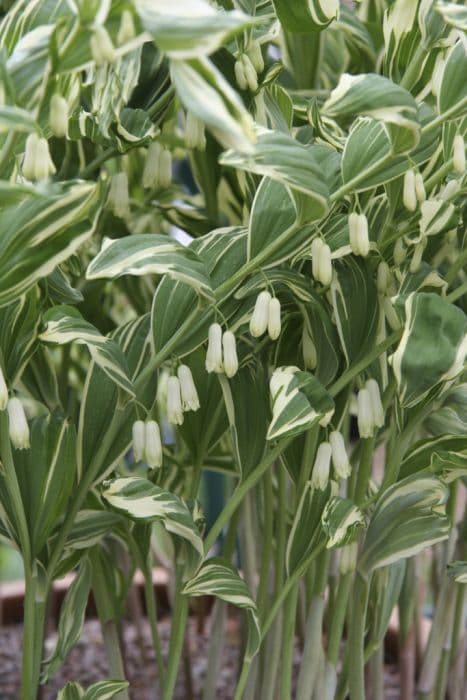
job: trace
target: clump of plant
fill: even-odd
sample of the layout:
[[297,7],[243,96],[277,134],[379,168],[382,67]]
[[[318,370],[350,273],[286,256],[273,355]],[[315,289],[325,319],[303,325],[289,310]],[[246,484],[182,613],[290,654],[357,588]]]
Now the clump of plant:
[[[19,0],[2,4],[0,71],[0,535],[22,553],[26,583],[21,698],[35,700],[40,683],[48,683],[80,636],[89,592],[94,592],[112,677],[86,689],[69,682],[60,698],[129,698],[118,634],[135,569],[144,572],[146,602],[162,699],[172,699],[184,642],[191,599],[205,594],[217,598],[210,617],[211,641],[203,698],[214,698],[228,604],[242,609],[242,654],[234,698],[291,698],[294,644],[302,651],[295,692],[296,698],[383,698],[384,641],[392,610],[398,606],[401,697],[460,698],[463,690],[466,560],[464,510],[467,449],[465,168],[467,13],[462,4],[428,0],[346,3],[335,0],[177,1]],[[168,656],[161,646],[151,575],[156,561],[168,567],[173,582],[171,636]],[[47,607],[53,581],[72,570],[76,574],[61,611],[57,643],[50,657],[42,655]],[[207,527],[199,497],[213,470],[224,474],[225,498],[218,518]],[[429,639],[416,667],[417,631],[427,598],[435,603]]]

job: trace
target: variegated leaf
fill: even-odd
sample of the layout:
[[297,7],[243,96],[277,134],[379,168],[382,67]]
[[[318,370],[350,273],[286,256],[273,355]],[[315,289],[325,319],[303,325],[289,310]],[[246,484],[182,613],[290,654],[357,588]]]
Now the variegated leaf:
[[442,74],[441,79],[438,97],[438,112],[445,117],[453,118],[465,115],[467,108],[467,84],[464,78],[467,71],[467,47],[464,40],[459,40],[448,53]]
[[213,53],[227,39],[235,33],[240,32],[258,21],[239,10],[220,11],[205,0],[179,0],[175,3],[170,0],[158,0],[157,4],[150,0],[138,0],[136,7],[143,26],[152,36],[158,47],[172,58],[182,59],[193,58]]
[[455,561],[448,564],[448,575],[452,578],[458,583],[465,584],[467,583],[467,561]]
[[320,31],[325,28],[335,19],[339,18],[339,4],[338,0],[295,0],[292,4],[286,0],[273,0],[276,13],[282,25],[287,31],[301,33]]
[[467,318],[461,309],[451,304],[437,294],[420,292],[414,292],[405,299],[404,306],[405,320],[403,333],[398,347],[390,359],[397,384],[401,406],[408,407],[416,405],[436,387],[440,388],[443,383],[455,379],[462,370],[467,352]]
[[327,180],[327,169],[323,167],[323,160],[334,153],[322,146],[312,145],[304,145],[285,133],[262,130],[258,135],[258,139],[253,151],[248,154],[242,153],[232,150],[228,151],[221,156],[220,162],[224,165],[266,176],[287,186],[297,193],[306,195],[308,201],[307,212],[307,221],[321,218],[327,213],[329,205],[329,186]]
[[451,455],[464,459],[467,452],[467,433],[459,435],[443,434],[431,438],[427,438],[415,443],[407,453],[402,463],[400,471],[401,476],[404,477],[418,473],[425,470],[430,470],[435,471],[435,466],[434,461],[438,455]]
[[55,185],[45,190],[39,190],[36,196],[27,196],[14,206],[4,207],[0,213],[0,306],[7,304],[25,292],[40,279],[50,274],[58,264],[72,255],[84,241],[92,235],[100,208],[100,186],[93,182],[78,182],[64,185]]
[[86,557],[81,562],[79,571],[67,592],[62,604],[58,626],[58,639],[52,655],[47,659],[42,675],[42,681],[45,682],[52,678],[62,664],[73,647],[79,640],[83,628],[85,612],[91,585],[91,565]]
[[302,433],[316,423],[323,420],[328,421],[334,412],[334,403],[331,397],[319,381],[311,373],[301,371],[294,367],[279,367],[275,371],[270,382],[272,403],[272,418],[267,435],[267,440],[273,440]]
[[443,0],[436,0],[434,9],[441,14],[444,20],[447,24],[463,31],[467,33],[467,8],[461,4],[458,4],[454,2],[446,2]]
[[85,509],[79,511],[74,521],[73,526],[66,542],[66,547],[75,550],[88,549],[96,544],[106,535],[114,530],[122,520],[122,517],[116,513],[104,510]]
[[176,495],[162,489],[145,479],[138,477],[123,477],[106,482],[102,496],[109,505],[133,520],[147,522],[159,521],[163,524],[167,531],[189,542],[200,557],[204,555],[203,543],[198,530],[191,514],[184,502]]
[[107,679],[109,680],[100,681],[89,686],[84,693],[83,700],[109,700],[119,693],[123,691],[129,687],[129,683],[127,681]]
[[323,529],[328,539],[327,538],[326,548],[338,547],[342,546],[355,540],[358,529],[364,525],[365,521],[363,513],[351,500],[338,497],[332,497],[326,504],[321,517],[321,521]]
[[88,280],[103,279],[114,279],[124,275],[166,274],[191,286],[198,292],[208,296],[212,296],[211,285],[203,263],[191,247],[184,247],[176,241],[166,236],[157,234],[136,234],[105,242],[100,252],[91,262],[87,269],[86,276]]
[[120,347],[113,339],[101,335],[97,329],[84,319],[74,307],[66,306],[55,306],[47,311],[42,318],[46,329],[38,336],[43,342],[61,345],[74,342],[78,344],[86,345],[95,363],[120,387],[134,397],[134,389],[130,378],[126,359]]
[[326,541],[326,536],[323,530],[321,520],[324,509],[330,497],[330,485],[324,491],[314,489],[311,482],[307,482],[302,493],[298,507],[296,511],[287,544],[286,555],[286,564],[288,575],[292,575],[296,570],[303,566],[316,549]]
[[385,77],[375,74],[365,74],[355,75],[343,74],[339,83],[323,106],[323,113],[334,118],[344,118],[358,115],[371,117],[386,124],[387,129],[391,138],[393,153],[404,153],[413,149],[420,140],[420,128],[417,103],[409,92]]
[[260,630],[256,607],[246,584],[240,577],[238,573],[227,560],[216,557],[205,561],[195,576],[188,581],[182,590],[183,594],[190,596],[198,596],[213,595],[226,602],[246,610],[248,614],[248,639],[244,657],[248,660],[253,658],[259,650],[260,640]]
[[15,106],[7,105],[2,105],[0,108],[0,133],[13,131],[29,133],[37,130],[38,126],[31,114],[27,111]]
[[415,555],[427,547],[444,540],[449,536],[450,522],[446,515],[446,503],[449,491],[437,477],[415,475],[406,478],[388,488],[378,501],[369,523],[358,568],[366,575],[376,569]]

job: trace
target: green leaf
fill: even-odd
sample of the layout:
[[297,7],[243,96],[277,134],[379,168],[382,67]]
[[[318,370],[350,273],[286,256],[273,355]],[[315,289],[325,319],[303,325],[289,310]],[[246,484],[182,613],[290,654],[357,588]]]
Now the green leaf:
[[160,521],[168,532],[181,538],[190,543],[200,558],[204,555],[203,544],[198,530],[191,514],[184,502],[176,495],[160,488],[149,481],[139,477],[122,477],[106,482],[102,495],[105,501],[113,508],[135,521],[151,522]]
[[73,550],[85,550],[90,548],[99,543],[103,537],[115,530],[118,525],[122,522],[121,516],[113,512],[101,510],[95,510],[86,508],[79,511],[74,521],[73,526],[66,542],[66,547]]
[[[261,254],[268,245],[277,244],[277,238],[282,234],[286,234],[295,225],[297,217],[296,207],[290,194],[282,184],[264,176],[256,192],[251,209],[248,236],[248,260],[254,259],[257,255]],[[280,247],[276,254],[267,258],[267,265],[271,267],[281,263],[281,252]]]
[[36,108],[45,94],[48,75],[51,69],[50,52],[50,47],[55,29],[55,24],[44,24],[35,28],[19,40],[7,62],[8,73],[15,90],[15,99],[20,106],[29,109]]
[[223,165],[269,177],[289,187],[296,192],[306,194],[308,202],[308,221],[321,218],[327,213],[328,209],[329,186],[326,180],[327,175],[323,170],[322,164],[323,156],[330,151],[314,145],[303,145],[287,134],[279,132],[271,132],[264,130],[259,133],[257,142],[252,153],[242,153],[231,150],[221,156],[220,161]]
[[61,345],[74,342],[78,344],[86,345],[95,363],[121,388],[134,397],[134,389],[130,378],[126,359],[119,345],[112,339],[101,335],[94,326],[85,320],[77,310],[73,307],[63,305],[51,308],[42,316],[45,324],[45,330],[38,336],[43,342]]
[[405,299],[404,306],[405,318],[404,329],[399,345],[390,359],[397,383],[400,402],[403,407],[410,407],[416,405],[436,387],[441,388],[442,384],[455,378],[462,370],[467,349],[467,319],[463,311],[436,294],[420,292],[411,294]]
[[375,301],[377,297],[376,285],[367,262],[358,260],[354,257],[346,256],[336,267],[336,271],[331,286],[331,293],[336,325],[342,349],[348,366],[354,364],[374,346],[378,327],[379,310]]
[[239,32],[258,22],[256,19],[247,15],[240,10],[224,11],[219,11],[205,0],[179,0],[175,3],[168,0],[159,0],[156,4],[151,0],[138,0],[136,7],[143,26],[152,36],[158,47],[172,58],[185,59],[211,54],[229,38],[235,33]]
[[400,472],[402,478],[411,475],[427,470],[435,471],[436,461],[440,455],[449,455],[457,457],[464,458],[467,451],[467,433],[459,435],[442,434],[431,438],[427,438],[415,443],[407,453],[401,465]]
[[40,279],[49,275],[59,263],[71,256],[93,233],[100,208],[100,186],[93,182],[70,183],[63,185],[55,185],[44,191],[38,190],[37,196],[28,196],[14,206],[4,207],[0,212],[0,306],[7,304],[25,292]]
[[450,522],[445,513],[445,507],[449,491],[437,477],[415,475],[406,478],[388,488],[379,499],[369,523],[359,565],[361,572],[367,576],[376,569],[415,555],[427,547],[444,540],[449,536]]
[[198,292],[211,297],[212,293],[209,279],[203,263],[198,257],[192,248],[183,246],[174,240],[166,236],[158,234],[135,234],[126,237],[106,242],[99,253],[91,262],[87,269],[86,276],[88,280],[101,279],[114,279],[124,275],[166,274],[191,286]]
[[467,583],[467,561],[455,561],[448,564],[448,576],[454,579],[455,582],[463,584]]
[[82,686],[78,683],[72,682],[68,682],[59,692],[57,696],[57,700],[82,700],[84,692]]
[[465,113],[465,109],[467,105],[467,86],[466,82],[463,78],[467,72],[467,50],[464,41],[458,41],[449,52],[447,57],[442,75],[438,97],[438,110],[440,115],[449,113],[450,118],[461,116]]
[[[84,622],[85,612],[91,585],[91,566],[86,558],[81,561],[79,571],[67,592],[62,604],[58,626],[58,639],[53,653],[46,661],[42,676],[42,682],[46,682],[51,679],[63,663],[70,651],[80,638]],[[64,694],[64,698],[68,697]]]
[[25,366],[33,354],[36,347],[37,333],[40,322],[39,305],[37,290],[32,290],[15,301],[0,308],[0,348],[3,360],[3,372],[13,386],[22,373]]
[[244,581],[226,559],[215,557],[205,561],[195,576],[188,581],[184,587],[182,593],[192,597],[200,596],[213,595],[226,602],[246,610],[248,614],[248,639],[245,654],[245,660],[251,660],[257,653],[260,646],[260,629],[256,606]]
[[286,568],[289,576],[305,564],[314,551],[327,538],[322,528],[322,514],[331,494],[329,485],[324,491],[313,489],[311,482],[307,482],[302,493],[298,507],[295,514],[287,545],[286,556]]
[[0,108],[0,133],[13,131],[29,133],[37,130],[38,126],[34,119],[29,112],[18,107],[7,105],[2,105]]
[[184,107],[194,113],[207,127],[218,141],[225,147],[230,147],[246,153],[251,152],[255,138],[252,118],[244,106],[240,98],[223,75],[207,57],[201,57],[187,61],[171,60],[170,65],[170,73],[173,84]]
[[334,411],[334,403],[331,397],[319,381],[311,373],[301,371],[293,367],[279,367],[275,371],[271,380],[272,408],[272,418],[267,435],[267,440],[276,440],[283,437],[297,435],[303,432],[321,420],[330,418]]
[[287,0],[273,0],[274,7],[277,15],[282,25],[287,31],[301,33],[305,33],[319,31],[325,28],[335,19],[339,17],[339,0],[296,0],[292,3]]
[[383,567],[377,570],[372,578],[369,608],[370,628],[370,637],[372,645],[382,643],[387,632],[388,627],[393,610],[399,599],[404,579],[406,568],[406,560],[402,560],[388,567]]
[[362,511],[349,499],[337,497],[332,497],[328,501],[323,511],[321,519],[323,529],[328,539],[326,544],[326,548],[340,547],[355,540],[358,529],[365,524],[365,520]]
[[335,118],[347,118],[357,116],[368,116],[384,123],[390,136],[394,153],[405,153],[413,149],[418,143],[420,139],[420,126],[418,118],[418,107],[416,101],[408,91],[384,77],[376,74],[371,73],[356,75],[343,74],[338,85],[323,106],[323,114]]
[[126,681],[109,679],[95,683],[88,687],[83,697],[83,700],[108,700],[129,687],[129,683]]

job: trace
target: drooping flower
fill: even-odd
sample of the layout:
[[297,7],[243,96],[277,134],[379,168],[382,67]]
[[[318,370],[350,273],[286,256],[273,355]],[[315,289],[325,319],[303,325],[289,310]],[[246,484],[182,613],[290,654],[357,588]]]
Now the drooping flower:
[[120,218],[124,218],[129,215],[130,211],[129,200],[128,178],[125,172],[120,172],[111,177],[108,197],[107,202],[109,206],[112,210],[115,216]]
[[17,449],[28,449],[30,446],[30,435],[29,428],[24,409],[20,400],[16,396],[9,399],[7,406],[9,421],[9,435],[13,446]]
[[247,51],[247,54],[257,74],[261,73],[264,69],[264,62],[259,42],[253,41],[250,45]]
[[145,432],[145,424],[142,420],[138,420],[133,423],[132,430],[132,438],[133,450],[134,458],[136,462],[140,461],[144,458],[145,452],[145,443],[146,439]]
[[225,374],[228,378],[232,378],[236,373],[238,369],[238,360],[236,348],[236,341],[233,332],[229,331],[225,331],[222,337],[223,355],[223,365]]
[[249,325],[250,334],[254,337],[259,337],[265,333],[268,328],[269,314],[269,306],[271,299],[271,294],[265,290],[260,292],[256,300],[254,310]]
[[302,351],[305,369],[309,369],[312,370],[316,368],[317,364],[317,354],[316,347],[306,325],[304,323],[302,334]]
[[332,452],[330,442],[322,442],[318,447],[312,472],[311,481],[313,487],[319,490],[325,490],[329,480],[331,456]]
[[366,257],[368,254],[370,248],[368,230],[368,222],[366,216],[363,214],[357,214],[356,212],[352,212],[348,217],[349,235],[349,240],[352,251],[355,255]]
[[329,245],[323,244],[320,249],[318,255],[318,279],[323,286],[327,286],[331,284],[332,278],[332,268],[331,251]]
[[384,261],[379,263],[377,270],[377,289],[380,294],[383,294],[387,291],[389,282],[390,272],[388,264]]
[[268,333],[271,340],[276,340],[280,336],[281,330],[281,305],[279,299],[272,297],[269,302],[268,321]]
[[53,134],[57,137],[62,137],[67,134],[68,122],[68,106],[67,102],[63,96],[57,93],[54,93],[51,98],[49,108],[49,126]]
[[209,329],[208,336],[208,346],[206,355],[205,366],[208,373],[214,372],[219,373],[223,373],[222,348],[222,327],[217,323],[212,323]]
[[160,431],[158,423],[153,420],[148,420],[145,425],[145,444],[144,453],[147,464],[152,468],[159,468],[162,466],[163,458],[162,444]]
[[341,479],[346,479],[350,475],[351,470],[344,439],[340,431],[332,431],[329,437],[329,441],[331,446],[332,456],[332,461],[336,475]]
[[190,368],[186,365],[180,365],[177,370],[177,374],[180,382],[180,386],[183,411],[197,411],[200,407],[199,398]]
[[373,436],[374,428],[373,413],[371,399],[368,389],[364,388],[358,392],[357,399],[357,404],[358,408],[357,413],[358,430],[361,438],[369,438]]
[[51,158],[48,143],[46,139],[42,138],[36,133],[32,133],[27,137],[25,145],[25,150],[22,168],[24,177],[29,180],[41,180],[47,178],[56,172],[55,167]]
[[416,196],[419,203],[425,202],[426,198],[426,194],[423,177],[420,173],[416,173],[414,181]]
[[417,206],[417,200],[415,188],[415,175],[413,170],[410,169],[405,172],[403,186],[403,204],[408,210],[412,212],[416,210]]
[[369,393],[373,418],[373,423],[375,427],[379,428],[383,427],[385,419],[383,404],[382,404],[379,386],[375,379],[371,378],[366,381],[365,386]]
[[168,377],[167,386],[167,418],[169,423],[176,425],[181,425],[184,419],[182,403],[180,382],[179,378],[175,376]]
[[465,147],[464,140],[461,134],[457,134],[454,138],[453,145],[453,162],[454,170],[464,176],[466,169],[466,164]]

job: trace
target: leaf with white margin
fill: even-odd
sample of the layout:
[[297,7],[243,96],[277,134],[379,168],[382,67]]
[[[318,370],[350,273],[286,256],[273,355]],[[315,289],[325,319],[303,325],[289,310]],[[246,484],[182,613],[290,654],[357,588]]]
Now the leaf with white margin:
[[187,582],[182,591],[183,595],[194,596],[214,596],[237,607],[245,609],[248,614],[248,639],[245,654],[246,660],[250,660],[255,656],[259,649],[261,639],[257,609],[245,582],[227,560],[220,557],[214,557],[205,561],[194,577]]
[[97,256],[92,260],[87,269],[86,276],[87,280],[104,279],[114,279],[124,275],[134,275],[139,276],[148,274],[167,275],[192,287],[199,293],[211,297],[212,293],[210,281],[203,263],[191,247],[185,247],[173,239],[167,236],[158,234],[136,234],[113,240],[106,240]]
[[217,140],[226,148],[234,148],[240,152],[247,153],[253,151],[253,144],[256,138],[253,119],[244,106],[239,96],[231,86],[224,76],[207,57],[200,57],[195,59],[184,61],[174,59],[170,61],[170,73],[172,82],[184,107],[194,113],[206,126]]
[[420,139],[420,126],[418,118],[418,107],[416,101],[408,91],[383,76],[375,74],[366,74],[352,75],[344,73],[341,77],[339,83],[323,106],[322,113],[328,117],[339,118],[357,116],[368,116],[385,123],[391,138],[393,153],[404,153],[413,149],[418,143]]
[[331,22],[339,17],[339,0],[295,0],[291,2],[288,0],[273,0],[274,7],[279,20],[282,26],[289,32],[304,33],[320,31],[327,27]]
[[455,582],[463,584],[467,584],[467,561],[455,561],[448,564],[448,576],[454,579]]
[[435,466],[435,461],[439,466],[439,455],[447,456],[446,455],[454,456],[465,459],[465,455],[467,452],[467,433],[459,435],[444,434],[431,438],[424,438],[415,444],[407,453],[401,465],[400,474],[402,478],[427,470],[436,471]]
[[203,543],[197,527],[189,510],[183,501],[178,496],[155,485],[147,479],[136,477],[122,477],[105,482],[102,497],[113,508],[135,521],[149,522],[160,521],[168,532],[177,536],[190,543],[200,558],[204,556]]
[[38,337],[44,342],[62,345],[74,342],[86,345],[93,359],[109,377],[113,381],[126,392],[134,396],[133,385],[129,376],[127,361],[120,347],[113,339],[103,336],[94,326],[84,319],[74,307],[60,305],[50,309],[43,315],[43,321],[46,325],[45,329]]
[[287,544],[286,555],[286,569],[289,576],[298,569],[305,564],[314,551],[327,539],[323,530],[321,518],[324,509],[330,497],[330,484],[322,491],[314,488],[309,480],[305,485],[298,507],[296,511]]
[[376,569],[415,555],[427,547],[448,538],[451,525],[446,515],[446,504],[449,492],[446,486],[435,476],[421,476],[417,474],[408,477],[388,488],[377,502],[369,523],[358,568],[366,576]]
[[122,691],[128,688],[129,684],[127,681],[107,679],[107,680],[97,682],[89,686],[85,692],[80,684],[73,682],[68,682],[59,692],[57,696],[57,700],[109,700]]
[[441,232],[449,229],[456,225],[457,218],[456,215],[456,209],[453,204],[446,201],[435,199],[428,199],[420,204],[421,217],[419,224],[421,236],[428,236],[435,235]]
[[463,311],[435,293],[413,292],[404,301],[405,320],[403,333],[398,347],[390,358],[398,389],[399,399],[402,406],[407,408],[416,405],[436,387],[441,388],[441,384],[456,378],[462,370],[467,352],[467,318]]
[[451,118],[462,116],[465,112],[467,105],[467,82],[464,77],[467,73],[467,46],[464,38],[461,39],[450,49],[445,62],[440,84],[438,99],[438,110],[440,115],[448,113]]
[[289,187],[294,191],[305,194],[311,201],[312,208],[310,212],[311,216],[306,220],[319,219],[327,214],[329,207],[329,189],[322,161],[327,149],[317,145],[304,145],[289,135],[281,132],[274,132],[263,129],[258,132],[258,139],[251,153],[241,153],[230,150],[223,154],[220,159],[220,164],[260,175],[265,175]]
[[297,435],[308,429],[317,422],[328,423],[334,412],[334,402],[324,387],[314,375],[308,372],[302,371],[295,367],[278,367],[273,373],[270,382],[270,386],[272,402],[272,418],[267,435],[267,440],[276,440],[283,437]]
[[362,512],[351,500],[342,498],[336,496],[331,498],[327,503],[323,511],[321,518],[322,527],[327,536],[328,540],[326,544],[327,549],[342,546],[355,540],[359,528],[363,526],[365,522],[364,516]]
[[463,31],[467,32],[467,8],[461,4],[457,4],[454,2],[445,2],[441,0],[438,0],[434,6],[435,11],[440,13],[447,24]]
[[218,10],[205,0],[160,0],[139,0],[134,4],[145,30],[149,32],[160,50],[168,54],[171,58],[186,59],[211,54],[236,33],[240,32],[259,21],[239,10],[223,11]]

